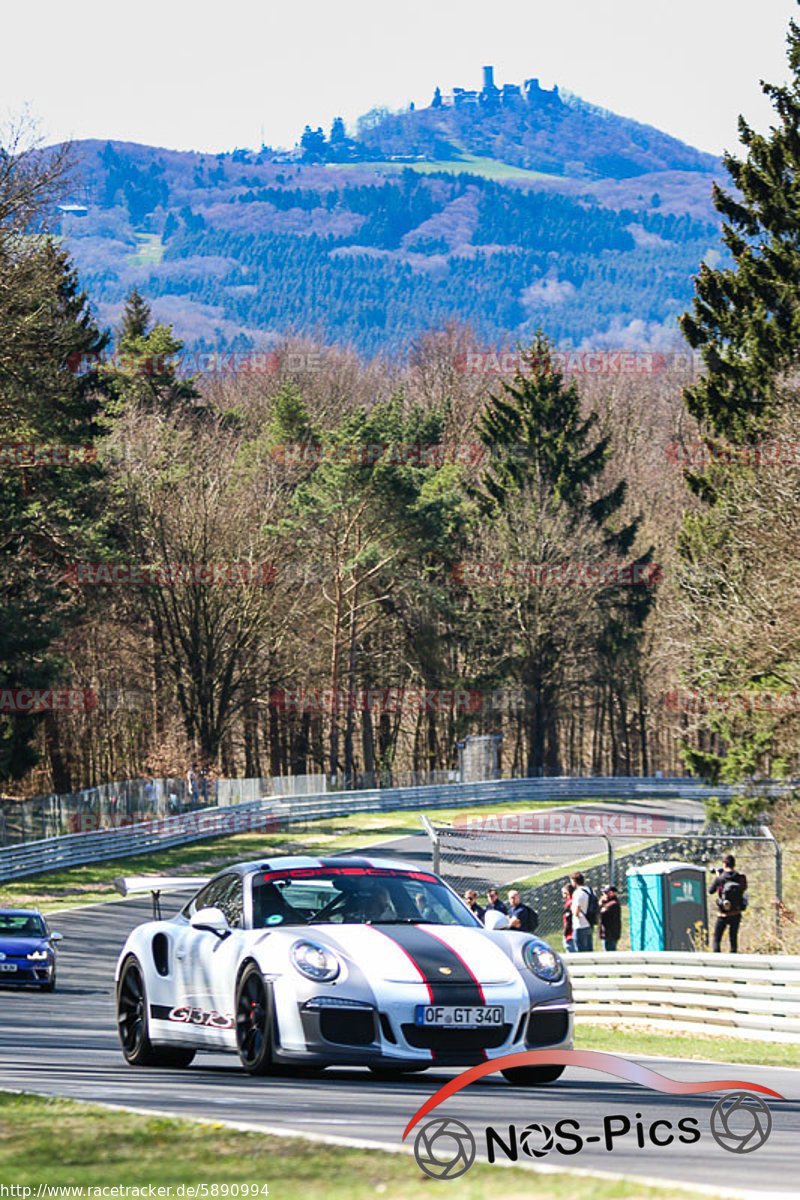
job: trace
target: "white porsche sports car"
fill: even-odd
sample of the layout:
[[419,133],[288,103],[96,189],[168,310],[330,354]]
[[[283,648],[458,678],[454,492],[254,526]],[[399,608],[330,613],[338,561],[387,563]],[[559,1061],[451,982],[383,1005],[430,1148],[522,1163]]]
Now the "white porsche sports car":
[[[203,884],[178,915],[141,924],[131,933],[120,956],[116,974],[117,1023],[124,1056],[131,1065],[188,1066],[198,1050],[235,1051],[246,1071],[260,1075],[286,1066],[315,1068],[336,1065],[363,1065],[387,1077],[441,1065],[464,1066],[523,1050],[572,1046],[573,1007],[570,983],[562,959],[538,937],[510,929],[501,914],[490,914],[500,928],[484,928],[455,892],[433,873],[385,859],[286,857],[231,866]],[[544,1066],[504,1071],[513,1084],[544,1084],[557,1079],[564,1067]],[[152,879],[120,884],[123,891],[168,888],[181,881]]]

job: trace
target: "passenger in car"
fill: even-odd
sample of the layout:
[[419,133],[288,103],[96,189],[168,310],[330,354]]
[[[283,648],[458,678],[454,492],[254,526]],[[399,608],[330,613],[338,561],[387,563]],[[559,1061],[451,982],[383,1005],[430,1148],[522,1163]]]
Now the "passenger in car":
[[[254,890],[254,928],[260,928],[272,923],[300,923],[301,919],[299,915],[285,900],[280,891],[272,882]],[[280,916],[281,922],[268,920]]]

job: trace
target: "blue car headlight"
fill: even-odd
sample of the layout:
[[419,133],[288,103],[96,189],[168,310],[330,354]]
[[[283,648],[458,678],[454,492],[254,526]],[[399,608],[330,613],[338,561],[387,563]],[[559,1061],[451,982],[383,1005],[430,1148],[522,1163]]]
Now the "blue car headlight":
[[26,954],[29,961],[46,961],[49,957],[49,951],[42,949]]
[[327,948],[309,941],[301,940],[293,944],[290,953],[292,963],[297,970],[307,978],[317,982],[331,982],[340,974],[341,964],[337,956]]
[[525,964],[537,977],[551,983],[559,983],[564,976],[564,966],[561,958],[546,945],[538,942],[527,942],[522,951]]

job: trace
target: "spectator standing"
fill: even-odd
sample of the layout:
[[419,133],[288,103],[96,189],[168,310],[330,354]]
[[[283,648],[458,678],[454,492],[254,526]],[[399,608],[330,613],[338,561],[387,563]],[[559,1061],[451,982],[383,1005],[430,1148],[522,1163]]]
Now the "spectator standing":
[[485,909],[480,906],[477,901],[477,892],[473,889],[468,889],[465,893],[465,902],[472,913],[483,923],[485,913]]
[[508,895],[509,909],[508,915],[510,927],[528,933],[533,933],[538,925],[538,914],[523,902],[519,892],[513,889]]
[[738,952],[738,933],[743,910],[746,906],[747,879],[745,875],[735,870],[735,858],[731,853],[723,858],[723,868],[718,871],[709,890],[709,895],[716,895],[716,902],[718,913],[713,932],[713,952],[720,952],[722,938],[727,928],[731,953]]
[[562,897],[564,901],[563,919],[564,939],[564,945],[567,952],[575,952],[576,947],[574,942],[572,922],[572,898],[575,886],[569,883],[562,888]]
[[488,890],[487,899],[486,911],[492,910],[500,912],[504,915],[508,915],[508,910],[506,905],[499,898],[498,893],[496,888],[493,887]]
[[193,810],[198,807],[199,797],[199,787],[196,762],[193,762],[186,775],[187,790],[190,808]]
[[569,877],[574,887],[571,906],[573,935],[576,952],[591,952],[593,948],[592,939],[592,925],[588,917],[590,898],[589,888],[585,884],[584,877],[581,872],[575,872]]
[[621,933],[621,908],[616,887],[609,884],[602,892],[599,900],[600,915],[599,934],[605,951],[615,952]]

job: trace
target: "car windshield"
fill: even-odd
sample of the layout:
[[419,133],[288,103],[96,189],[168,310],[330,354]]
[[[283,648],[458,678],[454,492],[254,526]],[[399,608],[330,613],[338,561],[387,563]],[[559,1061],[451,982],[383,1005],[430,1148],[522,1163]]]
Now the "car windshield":
[[431,924],[477,926],[479,922],[450,890],[434,876],[424,872],[362,867],[344,867],[260,872],[253,879],[253,921],[256,928],[293,924]]
[[39,915],[22,913],[16,914],[0,913],[0,937],[46,937],[46,931],[43,919]]

